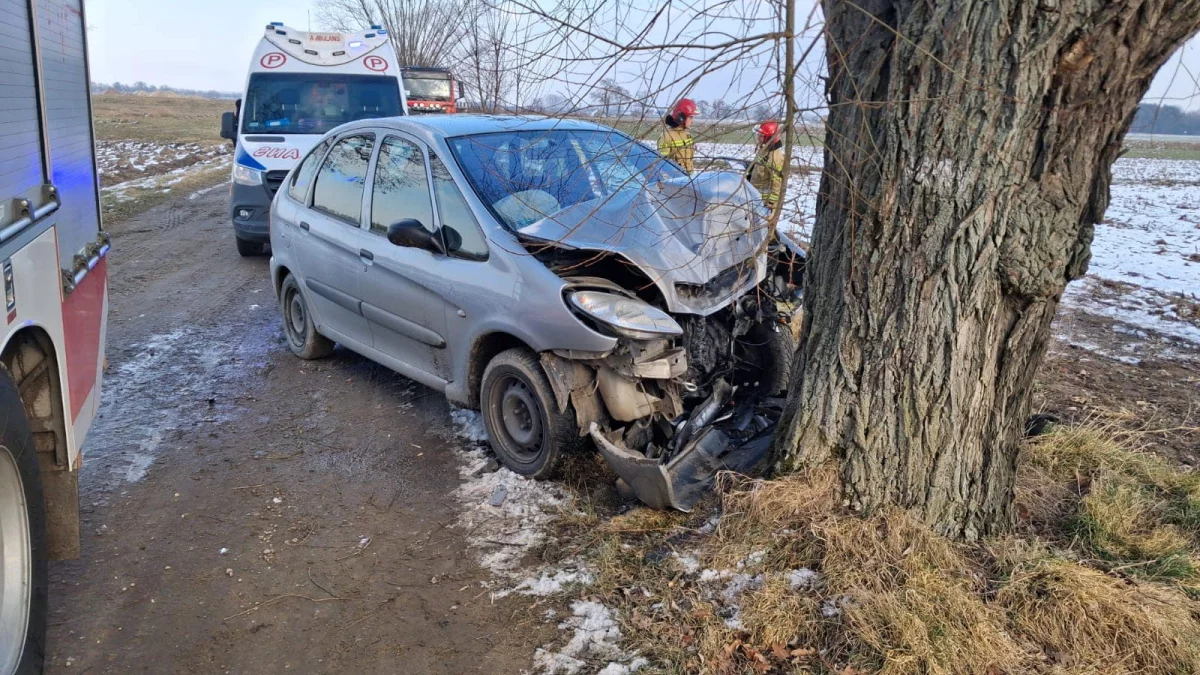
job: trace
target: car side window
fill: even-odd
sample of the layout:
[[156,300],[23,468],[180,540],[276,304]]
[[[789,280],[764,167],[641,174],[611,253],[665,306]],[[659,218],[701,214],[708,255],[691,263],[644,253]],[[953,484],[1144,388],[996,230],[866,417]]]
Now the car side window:
[[291,197],[301,202],[305,202],[310,184],[317,171],[318,164],[331,144],[331,140],[326,140],[311,151],[292,175],[292,179],[288,189]]
[[333,146],[316,176],[313,191],[313,208],[355,224],[360,223],[362,200],[368,167],[375,140],[370,136],[354,136],[343,139]]
[[399,220],[412,219],[420,221],[428,231],[434,232],[435,225],[424,157],[421,151],[415,144],[396,137],[386,137],[381,148],[377,164],[371,203],[371,231],[386,235],[389,225]]
[[485,236],[480,227],[464,196],[446,167],[438,157],[431,153],[431,167],[438,212],[448,253],[462,257],[481,260],[487,258],[488,250]]

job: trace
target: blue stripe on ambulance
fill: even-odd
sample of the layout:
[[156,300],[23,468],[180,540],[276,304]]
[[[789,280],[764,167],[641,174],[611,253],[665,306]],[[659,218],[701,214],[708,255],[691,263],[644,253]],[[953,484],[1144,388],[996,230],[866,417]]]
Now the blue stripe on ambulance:
[[239,144],[236,151],[236,163],[249,168],[261,171],[265,171],[266,167],[248,154]]

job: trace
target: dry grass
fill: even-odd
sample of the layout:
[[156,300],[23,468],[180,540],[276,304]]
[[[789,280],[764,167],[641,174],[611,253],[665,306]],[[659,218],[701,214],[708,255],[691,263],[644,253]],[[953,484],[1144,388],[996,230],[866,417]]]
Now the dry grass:
[[1115,425],[1103,423],[1057,430],[1040,438],[1027,448],[1018,483],[1017,499],[1020,511],[1031,516],[1034,525],[1046,535],[1063,539],[1070,537],[1082,556],[1098,558],[1109,569],[1148,579],[1177,582],[1187,590],[1200,586],[1200,474],[1171,467],[1161,458],[1136,448],[1137,434],[1119,430]]
[[[842,509],[836,475],[825,471],[768,481],[722,480],[721,519],[714,533],[700,529],[708,513],[682,518],[638,509],[588,530],[597,543],[586,553],[599,575],[593,591],[622,612],[624,633],[653,663],[649,673],[884,673],[888,675],[1039,673],[1200,673],[1200,604],[1193,595],[1198,479],[1128,445],[1137,438],[1115,435],[1110,427],[1057,430],[1027,448],[1019,475],[1020,534],[967,545],[940,537],[901,510],[862,517]],[[798,588],[789,580],[799,567],[819,572],[817,584]],[[706,573],[691,571],[674,555],[694,556]]]
[[130,140],[168,142],[223,142],[219,135],[221,114],[234,109],[233,101],[186,97],[163,97],[110,93],[92,96],[92,100],[97,140],[106,141]]

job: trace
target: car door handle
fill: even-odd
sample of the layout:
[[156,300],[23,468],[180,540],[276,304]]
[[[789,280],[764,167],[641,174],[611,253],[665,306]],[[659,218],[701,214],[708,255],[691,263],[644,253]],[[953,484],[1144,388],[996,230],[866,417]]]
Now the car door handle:
[[309,231],[310,229],[310,225],[306,222],[301,221],[299,224],[300,229],[304,230],[305,231]]
[[359,254],[362,259],[370,261],[373,261],[374,257],[373,253],[371,251],[364,249],[360,249]]

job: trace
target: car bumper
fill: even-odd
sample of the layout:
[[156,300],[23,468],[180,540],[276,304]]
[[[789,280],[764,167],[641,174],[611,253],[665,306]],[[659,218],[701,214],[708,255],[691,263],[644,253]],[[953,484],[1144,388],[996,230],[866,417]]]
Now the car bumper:
[[231,218],[235,235],[240,239],[254,242],[269,243],[269,214],[273,195],[266,185],[249,186],[233,183],[231,193]]

